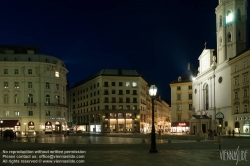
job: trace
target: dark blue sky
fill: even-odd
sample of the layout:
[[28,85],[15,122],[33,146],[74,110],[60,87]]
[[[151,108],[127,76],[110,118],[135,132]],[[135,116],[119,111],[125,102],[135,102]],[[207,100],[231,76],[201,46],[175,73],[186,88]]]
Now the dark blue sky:
[[204,42],[207,41],[207,48],[216,48],[215,9],[219,0],[194,0],[190,1],[178,0],[111,0],[16,0],[0,1],[1,11],[0,44],[5,45],[36,45],[41,46],[40,53],[47,54],[58,57],[64,61],[69,72],[67,76],[71,87],[75,83],[105,68],[114,69],[134,69],[143,74],[148,83],[154,82],[158,88],[162,98],[170,104],[170,90],[169,83],[187,70],[188,61],[198,68],[198,58],[204,47]]

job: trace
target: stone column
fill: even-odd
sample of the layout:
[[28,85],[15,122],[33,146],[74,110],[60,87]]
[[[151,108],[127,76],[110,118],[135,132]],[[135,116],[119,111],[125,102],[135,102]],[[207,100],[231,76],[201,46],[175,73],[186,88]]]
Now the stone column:
[[131,131],[134,132],[134,119],[132,119],[132,127]]
[[124,118],[124,132],[128,132],[126,130],[126,115]]

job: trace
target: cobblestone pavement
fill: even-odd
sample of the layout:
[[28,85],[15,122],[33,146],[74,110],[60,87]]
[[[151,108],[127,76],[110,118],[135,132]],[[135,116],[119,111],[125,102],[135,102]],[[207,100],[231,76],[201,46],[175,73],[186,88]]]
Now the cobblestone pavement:
[[[181,165],[190,166],[202,165],[221,166],[227,165],[231,166],[235,165],[244,166],[250,165],[250,138],[234,138],[222,137],[221,151],[219,151],[219,146],[214,144],[213,140],[204,140],[200,142],[192,141],[194,142],[176,143],[161,143],[157,142],[158,153],[149,153],[150,146],[150,142],[135,144],[62,144],[36,143],[25,143],[6,141],[0,140],[0,151],[1,149],[0,158],[1,166],[7,166],[12,165],[16,166],[23,165],[28,166],[32,164],[7,164],[1,162],[5,160],[2,155],[6,155],[5,151],[16,150],[28,150],[32,151],[41,150],[47,151],[48,150],[52,151],[57,150],[61,151],[72,150],[79,150],[86,151],[84,160],[85,164],[64,164],[52,163],[46,165],[57,166],[71,165],[102,166],[126,166],[130,165],[159,166],[177,166]],[[242,151],[248,150],[246,157],[246,161],[234,161],[230,160],[224,161],[220,159],[220,153],[224,150],[237,150]],[[36,164],[36,166],[44,166],[47,164]],[[56,159],[49,159],[48,160],[53,161]]]

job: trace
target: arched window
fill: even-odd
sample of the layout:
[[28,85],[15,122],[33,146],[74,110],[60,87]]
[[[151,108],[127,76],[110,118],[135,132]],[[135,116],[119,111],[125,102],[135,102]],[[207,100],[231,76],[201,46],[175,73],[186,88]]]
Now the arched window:
[[219,19],[219,27],[222,27],[222,16],[220,16]]
[[30,94],[28,96],[28,103],[33,103],[33,96],[34,95]]
[[232,37],[231,32],[228,32],[228,42],[231,42],[232,41]]
[[209,106],[209,93],[208,84],[205,85],[204,94],[204,110],[208,110]]
[[231,23],[233,20],[233,15],[231,11],[232,10],[228,10],[226,17],[226,23]]
[[14,97],[14,103],[19,103],[19,98],[18,94],[15,94]]
[[241,31],[240,30],[238,31],[238,35],[240,42],[242,40],[241,35]]
[[241,12],[239,8],[237,11],[237,21],[241,21]]
[[56,96],[57,104],[60,104],[60,96]]
[[46,104],[50,104],[50,96],[48,95],[46,95]]
[[4,104],[8,104],[8,95],[6,93],[4,96]]

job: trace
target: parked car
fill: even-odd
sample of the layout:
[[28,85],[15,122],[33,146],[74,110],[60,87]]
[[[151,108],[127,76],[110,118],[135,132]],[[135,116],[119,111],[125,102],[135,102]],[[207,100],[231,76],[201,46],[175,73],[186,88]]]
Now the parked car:
[[81,130],[77,130],[76,133],[83,133],[83,131]]
[[74,133],[74,129],[70,129],[66,132],[73,133]]

